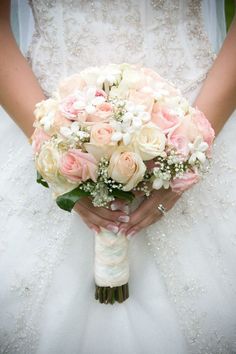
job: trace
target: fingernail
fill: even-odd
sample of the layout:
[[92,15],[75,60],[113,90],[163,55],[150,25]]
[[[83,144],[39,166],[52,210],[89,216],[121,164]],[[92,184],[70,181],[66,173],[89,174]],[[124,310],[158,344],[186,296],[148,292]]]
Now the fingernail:
[[129,240],[136,234],[136,230],[131,231],[127,236],[128,241]]
[[118,217],[118,221],[124,222],[127,223],[129,222],[130,218],[128,215],[123,215]]
[[115,225],[111,224],[109,224],[108,226],[107,224],[107,229],[112,232],[116,234],[117,232],[118,234],[119,228],[119,227]]
[[125,234],[126,230],[127,231],[126,227],[122,226],[121,226],[119,230],[119,232]]
[[127,214],[129,214],[129,207],[130,206],[126,205],[124,207],[123,205],[122,211]]
[[113,203],[110,205],[111,210],[114,211],[118,210],[119,209],[117,204]]

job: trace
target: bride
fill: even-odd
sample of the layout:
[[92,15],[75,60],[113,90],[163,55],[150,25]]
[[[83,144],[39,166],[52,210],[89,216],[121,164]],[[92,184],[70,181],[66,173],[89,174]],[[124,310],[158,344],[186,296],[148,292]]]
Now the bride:
[[[235,219],[236,179],[235,119],[236,85],[235,69],[236,53],[236,24],[235,19],[222,46],[224,34],[223,1],[198,0],[96,1],[30,0],[29,5],[24,1],[13,1],[12,6],[13,28],[27,59],[20,53],[10,28],[10,1],[2,0],[0,6],[0,103],[16,124],[11,121],[5,113],[1,112],[0,130],[1,134],[0,147],[0,214],[1,218],[0,259],[0,353],[81,353],[108,354],[159,353],[171,354],[198,353],[236,353],[236,223]],[[204,112],[214,128],[217,135],[213,153],[213,161],[208,173],[201,182],[178,198],[171,192],[155,192],[127,216],[123,205],[115,205],[112,211],[95,208],[84,198],[70,215],[55,206],[48,192],[35,183],[35,174],[31,149],[26,138],[32,136],[35,104],[51,94],[60,79],[92,65],[101,65],[110,62],[122,62],[139,63],[153,69],[176,84],[192,104]],[[129,239],[130,279],[130,298],[122,304],[101,305],[94,299],[93,256],[94,229],[98,230],[100,226],[116,231],[122,228]],[[156,207],[161,202],[168,212],[162,218]],[[33,31],[32,40],[27,41]]]

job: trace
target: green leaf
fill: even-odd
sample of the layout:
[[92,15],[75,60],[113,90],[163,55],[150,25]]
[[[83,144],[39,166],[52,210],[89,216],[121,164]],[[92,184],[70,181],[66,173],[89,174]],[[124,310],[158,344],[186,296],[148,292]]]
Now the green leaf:
[[117,198],[119,199],[128,200],[130,202],[132,202],[135,197],[135,195],[131,192],[122,191],[118,189],[113,189],[111,193],[111,195],[112,195]]
[[37,180],[36,178],[37,183],[42,184],[44,187],[49,188],[49,187],[48,183],[44,180],[40,173],[37,171]]
[[67,211],[70,212],[73,208],[76,202],[81,198],[85,196],[89,196],[90,194],[90,192],[86,192],[82,190],[78,187],[73,190],[62,195],[57,197],[56,200],[57,205],[62,209]]

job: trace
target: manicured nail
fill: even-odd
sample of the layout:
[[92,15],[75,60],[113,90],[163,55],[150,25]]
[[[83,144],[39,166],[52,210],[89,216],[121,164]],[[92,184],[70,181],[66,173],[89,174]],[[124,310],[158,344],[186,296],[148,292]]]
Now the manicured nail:
[[125,234],[126,230],[124,227],[121,227],[119,230],[120,235],[121,234]]
[[112,211],[120,210],[127,214],[129,214],[129,206],[119,202],[114,202],[112,203],[111,203],[110,207]]
[[130,219],[131,218],[127,215],[123,215],[118,217],[118,221],[128,223]]
[[136,234],[136,230],[131,231],[127,236],[128,241],[129,240]]
[[111,224],[108,224],[107,227],[108,230],[116,234],[117,232],[118,234],[119,228],[119,227],[115,225]]
[[126,205],[124,207],[123,205],[122,211],[127,214],[129,214],[129,207],[130,206]]
[[111,210],[114,211],[118,210],[119,208],[117,204],[113,203],[110,205]]

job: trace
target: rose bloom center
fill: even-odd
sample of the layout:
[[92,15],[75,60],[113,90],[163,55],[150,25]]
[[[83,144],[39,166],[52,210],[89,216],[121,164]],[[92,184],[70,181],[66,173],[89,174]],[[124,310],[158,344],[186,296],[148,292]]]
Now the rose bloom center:
[[120,169],[122,173],[128,177],[130,177],[134,175],[136,169],[136,165],[133,158],[130,153],[123,153],[120,160]]

